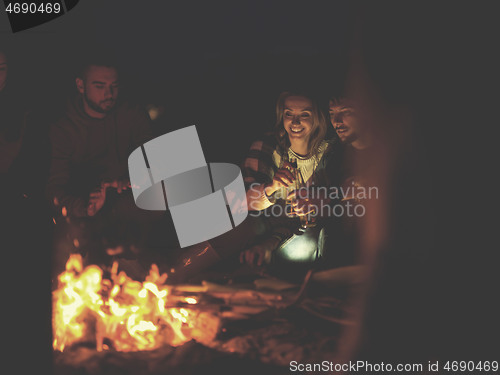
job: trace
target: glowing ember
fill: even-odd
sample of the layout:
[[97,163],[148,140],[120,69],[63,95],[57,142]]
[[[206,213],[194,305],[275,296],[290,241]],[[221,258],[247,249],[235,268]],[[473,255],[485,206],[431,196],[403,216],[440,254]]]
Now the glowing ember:
[[[112,348],[119,351],[151,350],[164,345],[180,345],[192,339],[202,342],[214,339],[219,326],[219,319],[212,315],[187,308],[165,307],[172,288],[164,284],[167,274],[160,275],[157,265],[152,265],[150,272],[144,282],[132,280],[123,271],[118,274],[118,263],[114,263],[111,269],[109,279],[103,277],[103,270],[97,266],[91,265],[83,269],[81,256],[73,253],[67,262],[65,271],[59,275],[59,288],[53,292],[53,321],[54,349],[63,351],[65,347],[77,342],[95,340],[97,350],[106,350]],[[185,298],[176,296],[171,299],[193,306],[197,304],[197,299],[190,297]]]

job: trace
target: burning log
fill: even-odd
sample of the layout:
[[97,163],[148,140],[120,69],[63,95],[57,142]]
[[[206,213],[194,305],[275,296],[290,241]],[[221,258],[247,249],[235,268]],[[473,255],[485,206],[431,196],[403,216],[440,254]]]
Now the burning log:
[[178,346],[192,339],[202,343],[208,343],[214,340],[220,329],[222,319],[245,319],[271,308],[283,308],[289,305],[293,299],[292,293],[248,289],[235,286],[226,286],[205,282],[201,285],[181,285],[175,286],[165,285],[167,274],[160,275],[157,265],[152,265],[150,272],[144,282],[133,280],[122,271],[118,273],[118,262],[111,267],[109,278],[103,277],[104,270],[95,265],[90,265],[84,269],[80,255],[74,253],[66,263],[66,271],[59,275],[59,287],[53,294],[53,321],[54,349],[62,351],[69,345],[85,342],[94,342],[98,351],[110,349],[122,351],[152,350],[165,345]]
[[[307,277],[301,286],[277,280],[257,280],[253,289],[251,285],[220,285],[204,281],[201,285],[165,285],[167,275],[158,273],[158,269],[154,264],[143,282],[133,280],[123,271],[118,272],[118,263],[114,263],[110,270],[104,270],[94,265],[83,268],[81,257],[73,254],[67,262],[66,269],[59,277],[59,287],[53,294],[53,324],[56,373],[67,374],[130,373],[136,374],[191,373],[179,363],[178,354],[186,351],[205,352],[215,358],[235,358],[224,356],[232,352],[251,361],[252,366],[278,365],[270,373],[280,373],[291,359],[299,361],[321,360],[335,348],[340,325],[350,323],[345,319],[343,302],[331,296],[311,299],[306,292],[311,275]],[[186,360],[198,374],[204,360],[194,364],[191,358]]]
[[[121,351],[150,350],[166,345],[178,346],[192,339],[202,342],[213,340],[218,331],[220,323],[219,317],[209,312],[199,311],[182,307],[166,307],[167,296],[171,293],[171,287],[164,285],[167,275],[160,275],[156,266],[152,266],[150,273],[142,283],[131,279],[123,272],[118,273],[117,263],[113,264],[110,279],[103,278],[103,270],[93,264],[83,269],[81,255],[73,254],[67,262],[66,269],[59,277],[60,286],[53,294],[53,321],[54,349],[62,351],[69,345],[85,341],[94,341],[98,351],[110,349]],[[194,305],[197,301],[191,297],[182,299],[188,305]]]

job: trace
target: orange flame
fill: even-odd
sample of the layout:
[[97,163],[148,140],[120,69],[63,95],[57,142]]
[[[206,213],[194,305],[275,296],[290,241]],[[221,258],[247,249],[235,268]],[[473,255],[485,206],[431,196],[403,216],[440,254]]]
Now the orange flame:
[[[121,351],[151,350],[166,345],[178,346],[194,338],[201,341],[214,338],[218,329],[219,319],[213,316],[208,319],[195,310],[173,307],[167,308],[166,303],[172,288],[164,284],[168,274],[160,274],[157,266],[153,264],[149,274],[144,282],[132,280],[122,271],[118,273],[118,262],[112,264],[110,279],[103,278],[103,270],[94,264],[83,269],[82,260],[80,254],[72,254],[67,262],[65,271],[58,276],[59,288],[53,292],[53,346],[55,350],[63,351],[65,347],[80,341],[95,340],[97,350],[107,350],[111,346],[114,350]],[[197,300],[191,296],[180,300],[188,305],[197,305]],[[199,324],[206,325],[201,330]]]

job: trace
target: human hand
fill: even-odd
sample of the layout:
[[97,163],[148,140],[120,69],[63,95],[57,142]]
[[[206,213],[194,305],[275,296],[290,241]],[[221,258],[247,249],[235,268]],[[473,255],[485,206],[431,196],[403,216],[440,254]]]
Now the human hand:
[[321,193],[316,190],[315,194],[310,194],[313,192],[305,189],[307,188],[299,188],[301,189],[289,192],[287,196],[287,200],[292,201],[291,205],[292,211],[289,216],[302,216],[310,214],[314,214],[321,211],[323,206],[328,205],[330,201],[326,193],[319,194]]
[[106,196],[106,188],[103,183],[99,189],[94,191],[90,193],[88,206],[87,207],[87,212],[88,216],[92,216],[96,215],[103,206],[105,202]]
[[279,189],[283,187],[287,187],[295,181],[295,178],[293,173],[295,168],[290,162],[284,161],[282,167],[277,170],[270,185],[266,186],[265,191],[268,196],[272,194]]

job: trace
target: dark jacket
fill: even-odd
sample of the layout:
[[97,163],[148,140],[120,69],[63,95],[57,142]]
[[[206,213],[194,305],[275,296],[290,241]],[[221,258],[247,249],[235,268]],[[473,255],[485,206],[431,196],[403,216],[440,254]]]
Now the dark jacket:
[[151,131],[150,120],[146,112],[138,107],[127,104],[120,104],[103,119],[96,119],[89,116],[84,112],[82,99],[79,97],[69,102],[66,114],[50,128],[51,154],[51,164],[46,192],[49,200],[60,210],[65,207],[69,216],[83,217],[87,215],[87,206],[89,194],[92,190],[98,187],[102,181],[109,181],[119,179],[129,179],[128,172],[128,158],[131,152],[151,138]]

